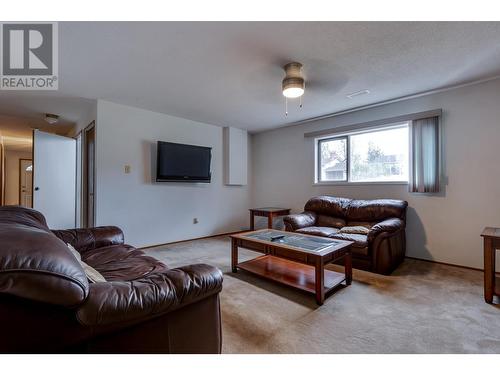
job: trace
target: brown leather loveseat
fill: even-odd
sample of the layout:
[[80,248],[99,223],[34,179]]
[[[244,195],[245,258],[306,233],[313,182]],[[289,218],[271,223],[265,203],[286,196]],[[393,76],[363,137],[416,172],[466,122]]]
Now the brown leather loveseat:
[[[104,227],[50,231],[43,216],[35,210],[12,206],[0,207],[0,324],[1,330],[0,353],[45,353],[49,352],[104,353],[221,353],[221,328],[219,294],[222,288],[222,273],[215,267],[199,264],[172,269],[141,251],[125,244],[122,231],[116,227]],[[83,268],[68,247],[69,242],[81,255],[82,260],[102,274],[107,282],[89,282]]]
[[353,260],[353,267],[383,274],[389,274],[404,260],[406,247],[405,240],[406,210],[408,205],[406,201],[386,199],[368,200],[357,200],[328,196],[313,197],[306,203],[303,213],[284,217],[285,230],[339,239],[354,241],[352,248]]

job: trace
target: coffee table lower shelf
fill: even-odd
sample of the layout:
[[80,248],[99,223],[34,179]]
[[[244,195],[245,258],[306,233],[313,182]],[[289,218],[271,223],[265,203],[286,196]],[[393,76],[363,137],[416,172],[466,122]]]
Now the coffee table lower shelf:
[[[281,258],[269,255],[265,255],[237,264],[238,268],[277,282],[314,294],[316,293],[315,284],[315,267]],[[345,274],[325,269],[324,270],[324,286],[325,294],[333,290],[346,280]]]

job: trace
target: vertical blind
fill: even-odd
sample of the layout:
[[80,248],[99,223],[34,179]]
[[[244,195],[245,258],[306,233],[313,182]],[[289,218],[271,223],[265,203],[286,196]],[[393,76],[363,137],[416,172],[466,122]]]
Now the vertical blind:
[[411,151],[412,161],[411,175],[409,187],[410,192],[421,193],[432,193],[439,192],[440,188],[440,167],[439,136],[440,132],[439,125],[439,116],[429,117],[411,121],[412,146]]

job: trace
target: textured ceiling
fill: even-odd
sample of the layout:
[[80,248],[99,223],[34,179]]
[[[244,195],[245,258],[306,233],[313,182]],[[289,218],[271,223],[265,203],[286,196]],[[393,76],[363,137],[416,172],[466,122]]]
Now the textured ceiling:
[[[39,99],[43,101],[36,111],[53,106],[55,113],[62,114],[70,121],[74,121],[87,111],[93,99],[98,98],[222,126],[234,126],[255,132],[322,115],[412,94],[493,76],[500,74],[500,23],[446,22],[297,22],[239,23],[232,22],[194,23],[190,22],[134,23],[65,23],[59,23],[60,89],[57,93],[36,93],[32,96],[9,92],[0,92],[0,113],[15,112],[26,101],[25,110],[37,105]],[[303,108],[299,110],[295,102],[289,102],[289,117],[284,117],[284,101],[280,87],[283,76],[282,65],[293,60],[303,63],[306,82]],[[349,99],[345,95],[364,89],[370,90],[371,94]],[[16,99],[5,105],[16,94]]]

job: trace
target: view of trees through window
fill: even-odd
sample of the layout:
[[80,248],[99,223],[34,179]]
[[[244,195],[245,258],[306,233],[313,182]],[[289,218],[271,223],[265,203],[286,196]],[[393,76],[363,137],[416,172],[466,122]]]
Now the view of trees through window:
[[320,141],[319,145],[320,151],[320,165],[321,181],[347,181],[347,137],[343,138],[338,138],[330,140]]
[[319,153],[319,181],[377,182],[388,181],[408,181],[408,159],[409,155],[408,134],[408,125],[378,130],[318,141]]

